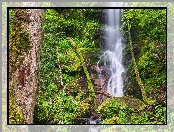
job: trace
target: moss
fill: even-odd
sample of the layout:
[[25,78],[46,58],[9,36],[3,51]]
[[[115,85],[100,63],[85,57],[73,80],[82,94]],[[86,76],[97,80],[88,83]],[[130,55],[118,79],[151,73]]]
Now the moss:
[[10,74],[10,76],[13,72],[17,71],[16,70],[22,63],[26,54],[28,53],[31,48],[30,43],[30,35],[27,30],[26,27],[26,23],[29,23],[26,9],[15,9],[14,12],[14,16],[12,16],[11,24],[10,29],[9,40],[9,52],[10,50],[9,56]]
[[87,103],[83,102],[81,102],[81,104],[76,113],[77,117],[84,117],[85,115],[89,115],[90,114],[89,111],[90,107],[91,109],[91,105]]
[[111,117],[113,118],[103,120],[102,123],[103,124],[119,124],[119,117]]
[[[130,49],[133,61],[136,78],[136,82],[137,81],[142,93],[143,100],[146,101],[147,98],[145,89],[141,79],[139,73],[135,59],[133,50],[132,41],[131,35],[129,35],[129,39]],[[132,29],[131,28],[131,24],[128,24],[128,30]]]
[[16,89],[15,91],[16,87],[15,88],[16,84],[15,77],[14,80],[10,83],[9,90],[9,124],[23,124],[24,120],[24,117],[22,112],[22,108],[21,108],[17,105],[16,96],[15,97],[16,93]]
[[133,110],[141,110],[145,109],[146,105],[140,100],[130,96],[122,96],[124,97],[119,97],[109,98],[105,101],[99,106],[97,111],[101,111],[102,109],[106,108],[107,105],[110,104],[114,101],[116,101],[117,104],[121,107],[125,107],[129,108]]
[[125,96],[121,97],[115,97],[106,99],[96,110],[96,112],[100,113],[102,116],[102,123],[105,124],[123,124],[128,123],[129,125],[131,115],[134,113],[141,113],[141,111],[145,111],[146,105],[140,100],[130,96]]
[[31,48],[30,43],[30,36],[26,28],[26,23],[29,23],[26,9],[15,9],[13,13],[10,14],[13,14],[10,22],[10,26],[9,43],[9,72],[10,76],[9,95],[9,118],[10,124],[22,124],[24,120],[22,109],[17,105],[16,96],[16,92],[17,88],[15,74],[17,69],[21,66],[24,59],[24,58]]
[[68,55],[73,62],[72,62],[70,67],[72,71],[78,71],[80,69],[81,65],[79,57],[78,57],[72,48],[70,48],[69,50],[68,48],[68,52],[67,50]]
[[[93,91],[94,91],[94,88],[90,78],[90,76],[87,68],[86,65],[84,58],[81,52],[78,48],[77,44],[69,37],[66,38],[69,39],[76,50],[77,53],[80,61],[83,67],[84,72],[87,78],[88,86],[88,90]],[[92,93],[91,96],[92,97],[94,101],[93,102],[95,106],[97,104],[96,100],[96,96],[95,93]]]
[[125,96],[124,95],[123,100],[128,107],[134,109],[141,110],[145,109],[146,105],[140,100],[132,97],[130,96]]
[[[165,41],[166,34],[165,30],[166,26],[166,9],[162,10],[154,10],[152,9],[149,13],[149,10],[136,10],[127,10],[127,9],[123,11],[125,12],[123,16],[124,25],[122,28],[125,38],[129,38],[129,45],[126,45],[125,54],[126,61],[125,63],[130,66],[128,69],[126,74],[128,75],[126,82],[127,93],[129,93],[129,95],[133,95],[134,97],[141,98],[146,104],[150,104],[151,105],[157,103],[158,99],[154,97],[153,93],[160,93],[158,98],[164,94],[158,89],[160,89],[165,85],[166,81],[166,40]],[[135,94],[135,90],[139,91],[139,87],[141,90],[141,96],[138,91]],[[131,70],[132,68],[134,71],[133,73]],[[127,89],[131,87],[134,87],[131,89]],[[132,56],[130,59],[130,55]],[[126,31],[129,30],[129,32]],[[132,62],[131,60],[132,57]]]

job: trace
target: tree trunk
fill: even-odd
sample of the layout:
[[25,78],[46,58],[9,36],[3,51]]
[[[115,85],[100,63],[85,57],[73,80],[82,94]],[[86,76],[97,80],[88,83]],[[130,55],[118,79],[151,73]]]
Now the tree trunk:
[[[24,58],[22,65],[20,65],[17,69],[17,96],[18,104],[20,104],[22,108],[22,112],[24,117],[24,124],[32,124],[33,122],[33,116],[35,104],[36,100],[37,90],[39,86],[39,79],[40,79],[39,75],[40,65],[39,66],[40,60],[40,56],[42,37],[42,31],[41,29],[44,17],[44,10],[40,9],[27,9],[27,14],[28,22],[24,23],[24,25],[26,28],[30,36],[30,44],[31,48]],[[32,4],[29,2],[25,2],[24,2],[24,6],[29,6]],[[36,2],[34,6],[38,6]],[[28,3],[30,4],[28,5],[27,3]]]

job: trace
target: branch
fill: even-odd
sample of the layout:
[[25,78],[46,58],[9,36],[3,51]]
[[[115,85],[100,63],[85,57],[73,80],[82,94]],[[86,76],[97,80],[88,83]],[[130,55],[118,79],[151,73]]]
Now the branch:
[[[69,37],[66,38],[69,39],[72,44],[76,49],[76,51],[80,59],[81,63],[83,67],[84,72],[87,78],[88,84],[88,89],[94,92],[94,88],[91,81],[88,70],[87,69],[86,64],[83,57],[81,52],[79,51],[75,42]],[[92,96],[94,99],[94,103],[96,106],[97,101],[96,103],[96,95],[94,94],[92,94]]]
[[[60,86],[62,86],[64,90],[64,86],[62,77],[62,73],[61,72],[59,77],[60,77]],[[62,71],[61,64],[60,63],[59,56],[57,57],[58,63],[58,67],[60,70],[61,71]],[[57,49],[57,54],[58,52],[58,47]]]
[[139,75],[138,69],[136,63],[133,50],[132,41],[130,31],[131,25],[129,24],[128,26],[129,30],[128,28],[129,32],[129,40],[131,53],[133,61],[134,67],[136,78],[137,81],[142,93],[143,100],[146,101],[147,99],[146,92],[141,79]]

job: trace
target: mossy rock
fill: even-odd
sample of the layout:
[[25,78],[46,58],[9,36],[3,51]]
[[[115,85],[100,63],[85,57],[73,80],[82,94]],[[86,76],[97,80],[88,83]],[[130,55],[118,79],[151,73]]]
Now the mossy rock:
[[98,107],[97,111],[99,111],[104,108],[106,108],[106,107],[108,104],[114,102],[112,101],[116,101],[117,105],[119,105],[119,107],[124,107],[122,106],[132,109],[133,111],[136,110],[141,110],[145,109],[146,105],[140,100],[130,96],[125,96],[121,97],[115,97],[106,99],[106,101],[105,101]]
[[127,107],[131,108],[135,110],[136,109],[141,110],[145,109],[146,105],[140,100],[136,98],[129,96],[125,96],[121,97],[120,101],[119,99],[120,103],[124,103],[128,106]]

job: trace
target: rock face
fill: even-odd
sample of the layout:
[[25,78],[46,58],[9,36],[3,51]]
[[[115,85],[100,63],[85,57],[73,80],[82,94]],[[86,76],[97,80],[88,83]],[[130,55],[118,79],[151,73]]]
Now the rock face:
[[[102,76],[102,80],[99,79],[97,75],[98,70],[97,65],[96,67],[95,65],[90,68],[92,69],[90,75],[91,73],[92,77],[91,79],[96,90],[97,91],[102,92],[106,92],[107,90],[108,81],[110,76],[110,72],[108,68],[105,66],[98,67],[100,68],[101,76]],[[97,103],[98,105],[102,103],[106,98],[103,94],[97,94]]]

